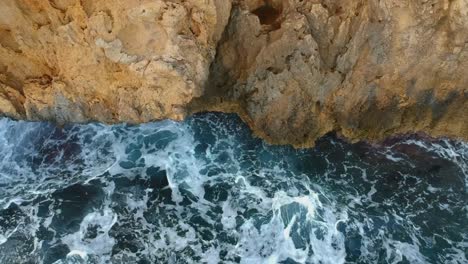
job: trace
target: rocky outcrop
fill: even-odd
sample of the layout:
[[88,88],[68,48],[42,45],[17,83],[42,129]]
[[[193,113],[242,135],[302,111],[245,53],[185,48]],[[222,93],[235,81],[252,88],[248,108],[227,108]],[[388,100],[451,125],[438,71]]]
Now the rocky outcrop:
[[257,134],[275,143],[289,143],[298,146],[311,145],[317,138],[330,131],[335,131],[352,140],[378,140],[392,134],[423,131],[433,136],[446,136],[468,139],[468,0],[419,1],[399,0],[251,0],[129,1],[125,0],[99,1],[57,0],[53,1],[5,0],[0,9],[0,111],[6,115],[18,118],[54,120],[60,122],[83,122],[93,120],[108,122],[142,122],[164,118],[180,119],[193,112],[212,110],[239,113]]
[[203,95],[203,88],[209,74],[209,66],[214,57],[216,46],[228,21],[231,5],[230,0],[150,1],[126,0],[54,0],[48,1],[26,0],[3,0],[0,6],[0,102],[0,110],[9,116],[38,120],[54,120],[60,122],[82,122],[93,120],[108,122],[143,122],[164,118],[181,119],[184,115],[184,106],[194,98]]

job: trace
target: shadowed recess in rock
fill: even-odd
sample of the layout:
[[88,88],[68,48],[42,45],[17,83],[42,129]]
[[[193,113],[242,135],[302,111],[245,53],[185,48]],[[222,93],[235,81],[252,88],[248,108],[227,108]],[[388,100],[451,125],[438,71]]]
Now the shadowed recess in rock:
[[262,25],[274,25],[277,20],[281,13],[281,12],[270,5],[266,4],[252,11],[252,13],[258,16],[259,20]]

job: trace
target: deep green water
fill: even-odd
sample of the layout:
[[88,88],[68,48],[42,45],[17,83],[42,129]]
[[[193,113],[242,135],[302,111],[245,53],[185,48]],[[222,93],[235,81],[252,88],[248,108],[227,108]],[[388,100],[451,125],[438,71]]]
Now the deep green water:
[[270,146],[252,136],[248,128],[234,115],[209,113],[194,116],[181,123],[165,121],[136,126],[89,124],[59,128],[47,123],[31,123],[0,119],[0,263],[468,263],[468,207],[467,203],[468,157],[468,144],[456,141],[423,139],[417,136],[390,139],[376,147],[363,143],[349,144],[331,135],[322,138],[313,149],[298,150],[284,146]]

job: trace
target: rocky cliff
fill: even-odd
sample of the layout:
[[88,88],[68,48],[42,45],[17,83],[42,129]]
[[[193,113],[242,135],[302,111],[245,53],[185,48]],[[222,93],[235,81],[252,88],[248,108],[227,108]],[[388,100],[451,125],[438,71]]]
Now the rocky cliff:
[[243,0],[153,0],[149,1],[125,0],[3,0],[0,9],[0,113],[15,118],[37,120],[53,120],[60,123],[93,121],[138,123],[165,118],[180,119],[194,112],[213,110],[239,113],[257,134],[274,143],[289,143],[298,146],[310,145],[323,134],[334,131],[352,140],[379,140],[391,134],[421,132],[434,136],[446,136],[468,139],[468,0]]

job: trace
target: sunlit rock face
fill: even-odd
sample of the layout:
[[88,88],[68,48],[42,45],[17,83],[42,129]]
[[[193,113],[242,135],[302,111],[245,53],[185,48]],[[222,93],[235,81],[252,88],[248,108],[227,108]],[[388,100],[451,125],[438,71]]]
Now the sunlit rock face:
[[193,97],[202,95],[210,64],[215,52],[215,47],[229,18],[231,3],[227,0],[156,1],[118,0],[114,1],[74,0],[34,1],[4,0],[0,8],[0,81],[0,111],[14,117],[32,119],[47,119],[65,122],[96,120],[107,122],[144,122],[152,119],[169,118],[177,119],[182,117],[184,107]]
[[165,118],[180,119],[193,112],[212,110],[239,113],[257,134],[271,142],[293,144],[297,146],[311,145],[319,137],[330,131],[335,131],[352,140],[363,139],[378,140],[392,134],[422,131],[434,136],[468,137],[468,73],[468,1],[350,0],[336,1],[268,0],[116,1],[47,1],[5,0],[0,7],[0,111],[9,116],[24,119],[45,119],[66,122],[97,120],[107,122],[141,122]]
[[250,123],[260,135],[274,142],[300,144],[311,143],[319,136],[333,129],[351,139],[380,139],[391,134],[412,131],[425,131],[433,135],[449,135],[467,138],[467,120],[468,104],[467,96],[468,36],[467,1],[354,1],[279,1],[265,1],[245,1],[234,9],[225,36],[218,46],[217,58],[212,68],[211,91],[218,91],[220,95],[241,103],[240,107]]

